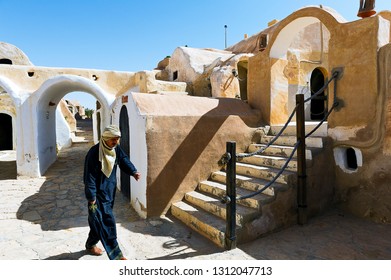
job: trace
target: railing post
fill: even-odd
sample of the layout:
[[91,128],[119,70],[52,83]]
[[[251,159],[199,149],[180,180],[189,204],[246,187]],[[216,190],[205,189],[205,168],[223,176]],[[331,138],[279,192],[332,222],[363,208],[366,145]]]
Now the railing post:
[[229,159],[227,163],[226,178],[226,192],[227,196],[226,215],[226,221],[225,244],[225,249],[230,250],[236,248],[236,142],[226,142],[226,148],[227,154]]
[[306,224],[307,220],[307,201],[306,178],[306,155],[305,132],[305,126],[304,103],[304,94],[296,94],[296,103],[297,107],[296,116],[297,141],[300,141],[297,150],[297,177],[298,181],[297,190],[298,216],[298,224],[302,225]]

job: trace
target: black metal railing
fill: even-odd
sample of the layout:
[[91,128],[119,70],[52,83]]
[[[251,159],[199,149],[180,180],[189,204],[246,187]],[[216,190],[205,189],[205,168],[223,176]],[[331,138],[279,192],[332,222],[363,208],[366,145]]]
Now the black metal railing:
[[[256,151],[251,153],[244,153],[236,154],[236,143],[232,141],[226,143],[226,152],[219,162],[226,164],[226,195],[221,202],[226,204],[226,218],[225,248],[229,250],[236,248],[236,202],[239,200],[250,198],[263,192],[271,186],[281,175],[285,170],[297,150],[297,177],[298,181],[297,194],[298,218],[298,224],[302,225],[307,222],[307,213],[306,164],[306,148],[305,139],[313,134],[327,119],[330,113],[340,104],[336,97],[337,83],[336,81],[342,77],[343,68],[337,68],[333,70],[331,79],[325,85],[309,98],[305,99],[303,94],[296,94],[296,105],[283,127],[267,145]],[[236,192],[236,163],[239,159],[261,154],[275,142],[280,137],[291,121],[296,113],[296,126],[297,140],[289,157],[276,175],[262,188],[248,195],[237,197]],[[306,134],[305,127],[304,104],[309,101],[315,98],[326,90],[326,89],[334,79],[334,89],[333,104],[323,118],[313,130]]]

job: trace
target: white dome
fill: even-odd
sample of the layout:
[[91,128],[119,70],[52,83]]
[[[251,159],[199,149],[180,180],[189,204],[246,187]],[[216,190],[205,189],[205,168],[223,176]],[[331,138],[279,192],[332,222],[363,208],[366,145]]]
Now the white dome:
[[23,53],[20,49],[13,45],[4,42],[0,42],[0,64],[24,65],[33,65],[30,61],[26,54]]

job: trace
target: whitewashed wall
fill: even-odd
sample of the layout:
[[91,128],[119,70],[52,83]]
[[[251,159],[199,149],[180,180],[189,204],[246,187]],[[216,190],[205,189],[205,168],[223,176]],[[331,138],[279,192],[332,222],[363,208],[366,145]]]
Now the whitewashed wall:
[[[129,93],[122,96],[128,96],[128,100],[126,103],[122,103],[122,97],[118,97],[115,101],[112,107],[112,112],[113,124],[119,126],[120,112],[123,105],[125,105],[128,111],[129,122],[130,154],[130,159],[137,169],[141,174],[141,180],[137,181],[131,176],[131,199],[130,203],[139,215],[140,217],[145,218],[147,217],[147,163],[146,123],[146,116],[141,115],[132,97],[132,93]],[[120,186],[120,172],[117,172],[117,182],[119,188]]]

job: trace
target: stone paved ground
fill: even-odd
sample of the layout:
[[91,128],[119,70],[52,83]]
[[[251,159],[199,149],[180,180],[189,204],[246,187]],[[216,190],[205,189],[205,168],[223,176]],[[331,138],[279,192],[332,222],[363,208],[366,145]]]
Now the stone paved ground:
[[[152,219],[140,219],[119,192],[115,206],[119,243],[128,259],[145,260],[172,260],[176,259],[209,260],[213,259],[226,260],[283,260],[336,259],[391,260],[391,225],[381,225],[357,218],[337,210],[331,210],[323,216],[311,219],[306,226],[295,226],[247,244],[239,245],[237,249],[226,251],[220,249],[170,216]],[[82,179],[83,160],[89,145],[84,143],[61,151],[58,161],[50,167],[45,177],[36,179],[15,180],[15,172],[14,151],[4,151],[0,152],[0,173],[2,177],[0,184],[0,260],[64,259],[79,260],[107,260],[106,254],[98,257],[88,255],[84,250],[84,243],[88,233],[87,215],[83,190]]]

